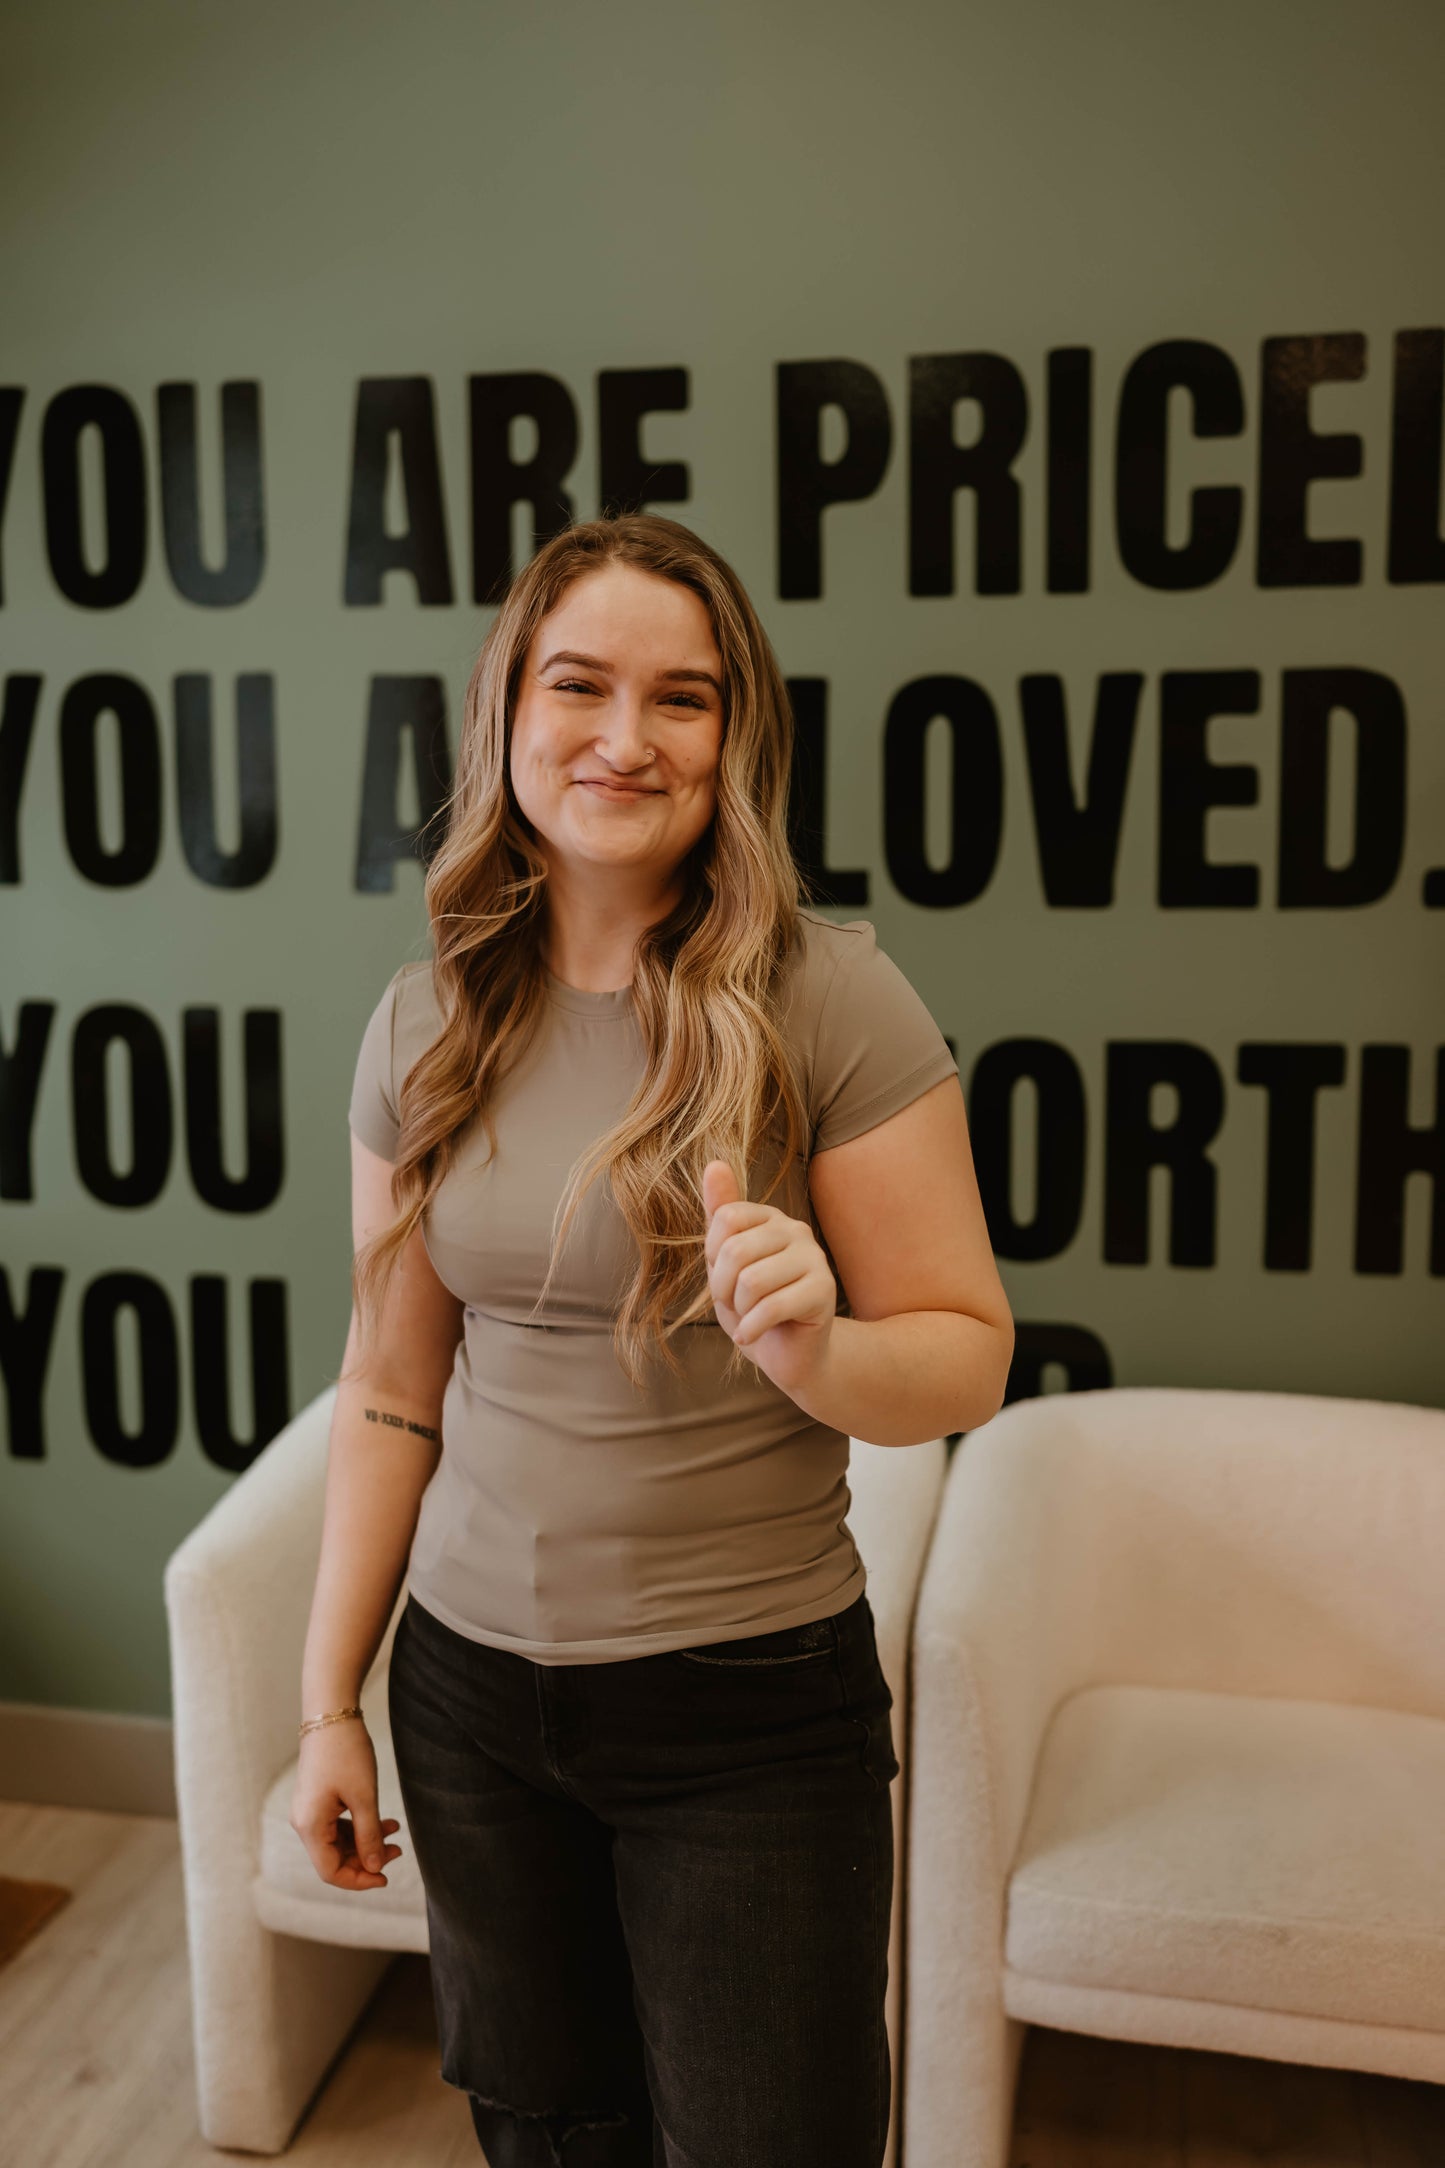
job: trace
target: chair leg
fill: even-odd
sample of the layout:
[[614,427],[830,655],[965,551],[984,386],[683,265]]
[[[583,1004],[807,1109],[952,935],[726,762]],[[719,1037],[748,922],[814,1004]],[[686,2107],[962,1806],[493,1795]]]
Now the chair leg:
[[233,1921],[212,1954],[192,1941],[191,1956],[194,2042],[200,2130],[210,2145],[276,2155],[286,2150],[302,2117],[392,1960],[393,1952],[325,1943],[276,1933],[254,1922]]

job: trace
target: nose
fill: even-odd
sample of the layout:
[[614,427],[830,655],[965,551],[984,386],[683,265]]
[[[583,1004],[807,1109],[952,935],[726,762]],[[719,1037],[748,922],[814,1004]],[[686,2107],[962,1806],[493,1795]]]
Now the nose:
[[594,741],[594,752],[619,774],[630,774],[653,765],[653,750],[646,737],[643,714],[640,708],[620,698],[609,704],[602,729]]

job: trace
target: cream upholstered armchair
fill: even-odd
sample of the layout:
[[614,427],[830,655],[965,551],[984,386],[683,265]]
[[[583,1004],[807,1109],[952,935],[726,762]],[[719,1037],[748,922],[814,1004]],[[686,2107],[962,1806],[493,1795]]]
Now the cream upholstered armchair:
[[1130,1388],[1055,1395],[1008,1405],[954,1454],[915,1611],[909,1796],[908,1963],[902,2141],[907,2168],[1004,2168],[1019,2054],[1027,2025],[1445,2081],[1445,1412],[1418,1406],[1254,1391]]
[[[176,1784],[187,1921],[200,2128],[213,2145],[281,2153],[394,1952],[428,1948],[424,1898],[402,1806],[387,1718],[387,1670],[404,1587],[360,1698],[377,1753],[381,1814],[398,1816],[401,1850],[383,1889],[345,1893],[320,1882],[288,1820],[296,1759],[300,1669],[320,1544],[334,1385],[317,1397],[266,1448],[173,1553],[164,1574],[172,1668]],[[945,1473],[946,1445],[942,1439],[903,1450],[854,1442],[850,1458],[851,1526],[865,1562],[882,1666],[894,1696],[894,1735],[901,1770],[892,1790],[897,1851],[887,2015],[893,2057],[895,2117],[885,2168],[897,2168],[897,2110],[901,2081],[908,1642],[915,1595]]]

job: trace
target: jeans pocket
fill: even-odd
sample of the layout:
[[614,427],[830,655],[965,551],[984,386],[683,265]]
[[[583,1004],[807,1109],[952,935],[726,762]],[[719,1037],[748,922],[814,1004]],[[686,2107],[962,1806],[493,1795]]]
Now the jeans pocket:
[[754,1636],[680,1649],[672,1653],[690,1663],[732,1669],[741,1669],[813,1663],[830,1656],[836,1647],[836,1629],[831,1616]]
[[861,1764],[874,1784],[885,1791],[900,1772],[892,1723],[894,1698],[878,1654],[875,1617],[865,1594],[840,1617],[839,1668],[843,1693],[843,1709],[858,1738]]

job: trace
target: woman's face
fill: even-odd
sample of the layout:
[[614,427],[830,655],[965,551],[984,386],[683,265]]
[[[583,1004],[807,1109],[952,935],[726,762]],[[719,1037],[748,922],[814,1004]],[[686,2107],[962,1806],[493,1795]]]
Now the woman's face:
[[690,588],[633,566],[611,562],[578,578],[539,626],[521,673],[511,733],[510,776],[517,801],[551,861],[653,874],[664,884],[707,828],[715,808],[715,780],[723,734],[722,667],[707,608]]

